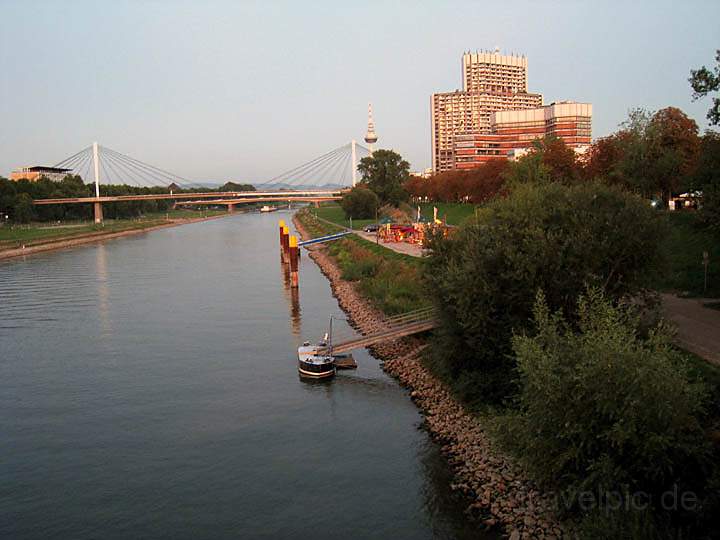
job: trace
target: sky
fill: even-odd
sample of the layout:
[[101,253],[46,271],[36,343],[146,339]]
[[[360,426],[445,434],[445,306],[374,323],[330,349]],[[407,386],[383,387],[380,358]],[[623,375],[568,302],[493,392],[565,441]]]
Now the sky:
[[373,105],[379,147],[395,149],[418,171],[430,166],[430,94],[461,88],[461,59],[463,51],[500,48],[501,52],[527,55],[529,91],[542,93],[546,104],[560,99],[593,103],[593,138],[611,134],[633,108],[680,107],[705,130],[709,99],[693,102],[688,81],[690,69],[712,64],[720,42],[720,2],[608,1],[467,1],[406,2],[274,1],[66,1],[0,0],[0,176],[22,165],[52,165],[95,142],[195,181],[265,181],[365,134],[368,101]]

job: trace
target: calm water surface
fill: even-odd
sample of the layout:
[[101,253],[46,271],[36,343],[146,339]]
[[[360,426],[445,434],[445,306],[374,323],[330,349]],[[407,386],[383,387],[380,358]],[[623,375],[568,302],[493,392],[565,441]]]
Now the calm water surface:
[[362,350],[355,354],[361,368],[354,372],[342,372],[332,383],[304,383],[297,376],[293,350],[302,339],[316,338],[324,332],[329,313],[341,313],[325,279],[307,256],[302,260],[299,298],[294,298],[285,284],[277,248],[277,218],[289,216],[248,214],[158,231],[136,237],[0,263],[0,538],[477,538],[448,489],[449,472],[436,447],[419,427],[421,417],[405,392],[379,369],[378,362]]

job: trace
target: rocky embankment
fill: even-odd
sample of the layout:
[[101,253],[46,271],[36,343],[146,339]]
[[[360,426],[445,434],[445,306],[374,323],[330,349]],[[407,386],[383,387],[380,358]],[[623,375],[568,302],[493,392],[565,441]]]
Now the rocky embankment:
[[[432,437],[442,445],[442,451],[452,466],[455,476],[454,489],[462,492],[468,502],[467,513],[486,527],[499,527],[513,540],[528,538],[544,538],[548,539],[568,537],[567,531],[554,516],[554,501],[536,488],[519,467],[495,448],[477,417],[466,412],[441,383],[419,362],[419,355],[425,344],[417,338],[406,338],[396,341],[371,347],[372,354],[384,362],[383,369],[411,391],[410,396],[425,416],[425,424]],[[377,329],[377,322],[385,317],[371,306],[356,290],[352,283],[341,279],[341,273],[323,246],[312,246],[308,253],[329,280],[334,294],[355,328],[361,332]],[[301,223],[295,217],[294,224],[302,237],[309,237]]]

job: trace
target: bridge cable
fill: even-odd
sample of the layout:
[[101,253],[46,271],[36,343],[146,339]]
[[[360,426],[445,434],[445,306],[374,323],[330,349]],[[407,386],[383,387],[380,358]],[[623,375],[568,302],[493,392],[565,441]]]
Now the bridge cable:
[[328,158],[333,155],[337,152],[342,151],[345,147],[345,146],[337,148],[310,161],[274,177],[267,181],[257,184],[261,186],[270,184],[274,183],[278,183],[279,179],[295,174],[301,170],[309,166],[314,164],[319,161],[324,161]]
[[154,173],[145,170],[131,162],[125,160],[118,156],[108,154],[108,159],[112,160],[121,171],[126,175],[138,178],[141,186],[146,188],[155,187],[169,187],[165,179],[157,177]]
[[[120,173],[115,169],[115,165],[114,160],[113,160],[108,156],[106,160],[108,166],[118,178],[122,178],[123,176],[121,172]],[[129,178],[129,174],[127,180],[132,181],[136,186],[142,188],[143,186],[134,179],[130,177]]]
[[343,153],[346,149],[346,146],[337,149],[330,155],[329,155],[324,159],[310,166],[306,166],[296,173],[298,177],[295,180],[288,182],[288,185],[296,185],[304,180],[307,183],[304,185],[310,185],[305,178],[305,180],[300,176],[317,178],[318,176],[322,178],[327,168],[331,167],[336,160],[342,157]]
[[279,176],[274,179],[275,180],[292,175],[292,176],[297,177],[292,180],[285,182],[288,185],[298,185],[302,181],[302,177],[314,173],[332,159],[343,150],[339,148],[312,161],[298,167]]
[[[135,175],[144,182],[156,187],[168,187],[170,183],[175,183],[181,187],[186,184],[177,179],[181,177],[173,177],[171,173],[166,172],[117,152],[110,149],[105,149],[109,157],[117,160],[118,165],[122,164],[124,169],[128,171],[131,169],[139,172]],[[148,178],[152,179],[155,182],[151,182]]]

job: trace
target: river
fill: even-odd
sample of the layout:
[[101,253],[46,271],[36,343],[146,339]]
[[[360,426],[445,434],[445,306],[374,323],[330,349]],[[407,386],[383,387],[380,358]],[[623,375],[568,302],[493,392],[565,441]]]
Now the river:
[[366,351],[357,351],[358,370],[341,372],[329,383],[308,383],[299,379],[293,353],[300,340],[320,337],[331,313],[342,315],[327,281],[308,256],[301,260],[299,298],[294,298],[285,283],[277,246],[277,220],[290,215],[277,212],[271,215],[241,214],[28,258],[0,261],[0,538],[69,538],[477,538],[477,530],[465,520],[461,504],[450,491],[451,473],[437,446],[421,428],[421,415],[404,392]]

